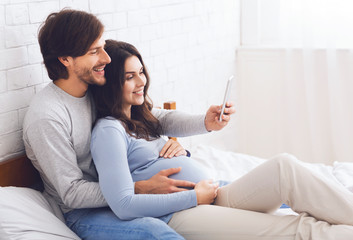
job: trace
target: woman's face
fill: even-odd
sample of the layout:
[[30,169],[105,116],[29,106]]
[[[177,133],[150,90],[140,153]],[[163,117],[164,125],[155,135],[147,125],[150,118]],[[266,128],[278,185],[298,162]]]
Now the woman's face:
[[[144,88],[146,84],[146,78],[143,67],[139,59],[135,56],[130,56],[132,57],[127,58],[125,62],[125,82],[123,88],[123,106],[125,111],[130,111],[132,105],[139,105],[143,104],[144,100]],[[130,116],[130,113],[127,115]]]

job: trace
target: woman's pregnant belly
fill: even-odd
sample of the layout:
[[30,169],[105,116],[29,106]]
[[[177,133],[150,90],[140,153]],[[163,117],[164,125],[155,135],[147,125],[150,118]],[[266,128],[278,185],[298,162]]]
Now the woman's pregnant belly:
[[180,172],[169,176],[170,178],[180,180],[185,180],[190,181],[196,183],[202,180],[209,179],[209,177],[203,167],[191,158],[184,156],[180,156],[178,157],[174,157],[170,159],[163,158],[159,158],[155,161],[147,166],[142,167],[132,172],[132,177],[134,182],[142,180],[146,180],[150,178],[162,170],[181,167],[182,168]]

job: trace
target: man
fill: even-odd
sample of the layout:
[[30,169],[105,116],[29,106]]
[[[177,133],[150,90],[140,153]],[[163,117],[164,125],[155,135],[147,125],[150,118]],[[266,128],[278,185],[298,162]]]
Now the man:
[[[64,10],[50,14],[39,30],[39,42],[45,65],[49,76],[53,81],[39,93],[35,96],[25,117],[23,128],[23,137],[27,155],[40,173],[44,186],[44,195],[55,200],[64,214],[68,226],[81,238],[98,240],[110,239],[184,239],[162,221],[154,218],[142,218],[129,221],[122,221],[115,216],[108,206],[99,188],[98,177],[90,155],[90,142],[92,125],[95,119],[95,114],[88,89],[90,84],[101,85],[105,84],[104,67],[112,61],[104,49],[105,41],[102,36],[104,28],[101,22],[93,15],[82,11]],[[216,117],[219,113],[219,107],[212,106],[205,115],[192,116],[188,115],[182,116],[177,112],[155,111],[156,116],[167,130],[169,126],[181,125],[186,119],[195,123],[194,132],[185,134],[181,129],[180,135],[190,135],[223,128],[227,123],[229,116],[224,116],[224,122],[218,122]],[[179,168],[165,169],[148,180],[135,183],[135,193],[168,193],[180,191],[185,191],[184,187],[193,187],[194,183],[169,179],[168,176],[178,172]],[[232,113],[232,109],[227,109],[228,113]]]

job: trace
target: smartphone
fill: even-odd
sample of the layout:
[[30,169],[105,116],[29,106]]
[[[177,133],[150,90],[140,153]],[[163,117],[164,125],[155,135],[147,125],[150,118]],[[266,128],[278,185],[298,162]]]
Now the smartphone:
[[234,75],[231,75],[228,80],[227,83],[226,89],[223,102],[220,115],[219,117],[219,121],[222,121],[222,116],[223,116],[226,103],[228,101],[230,93],[231,85],[232,85],[232,81],[234,77]]

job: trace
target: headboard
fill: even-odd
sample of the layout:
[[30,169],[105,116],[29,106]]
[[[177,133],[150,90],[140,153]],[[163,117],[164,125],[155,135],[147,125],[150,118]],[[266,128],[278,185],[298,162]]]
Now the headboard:
[[[37,170],[33,166],[31,162],[26,155],[22,155],[6,160],[0,162],[0,187],[8,186],[27,187],[32,187],[41,184],[41,179]],[[172,101],[164,102],[164,109],[176,109],[176,103]]]
[[30,187],[35,185],[41,182],[39,174],[25,154],[20,156],[3,161],[0,162],[0,186],[11,186],[26,187]]

